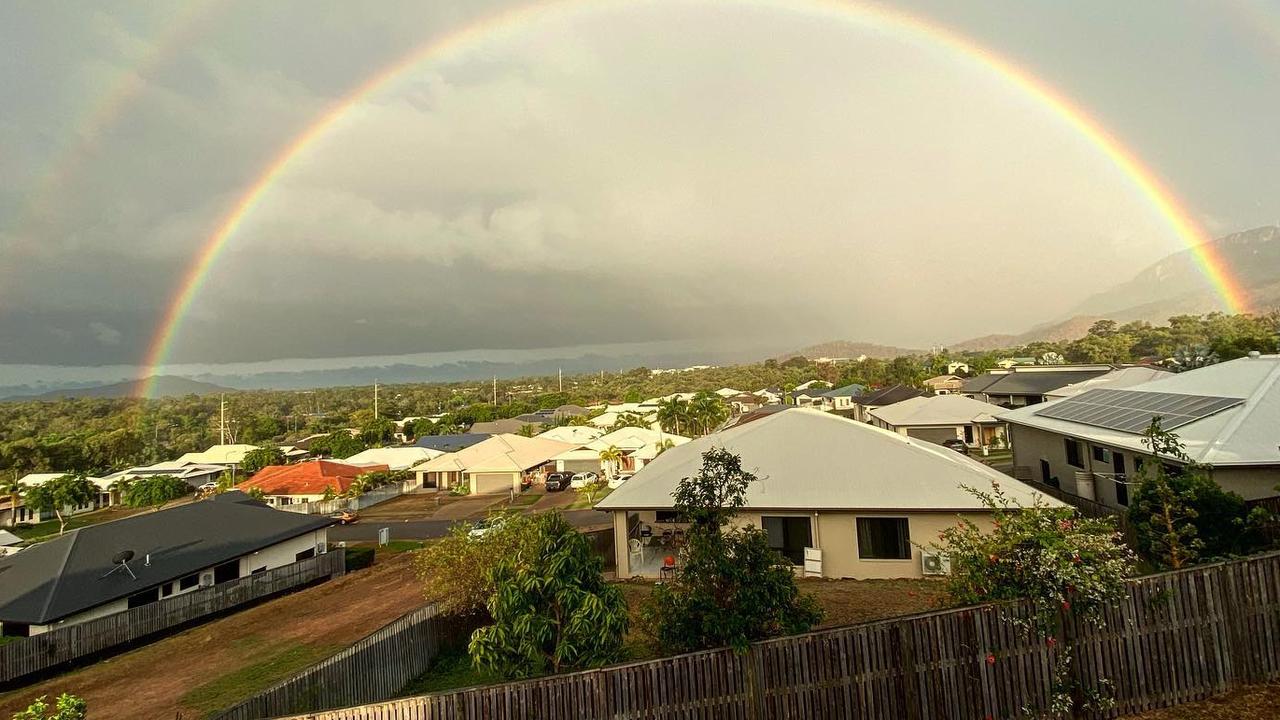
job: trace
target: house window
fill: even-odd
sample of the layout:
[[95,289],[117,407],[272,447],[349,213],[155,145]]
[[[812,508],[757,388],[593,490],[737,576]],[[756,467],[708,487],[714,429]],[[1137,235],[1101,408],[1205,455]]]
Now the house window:
[[1041,459],[1040,462],[1040,468],[1042,483],[1058,488],[1059,484],[1057,477],[1053,476],[1050,464],[1047,460]]
[[0,636],[11,637],[29,637],[30,633],[30,624],[10,622],[5,622],[0,625]]
[[681,523],[688,522],[686,518],[682,516],[679,512],[673,510],[667,511],[660,510],[655,512],[655,522],[660,523]]
[[131,609],[157,602],[159,599],[159,588],[153,588],[153,589],[130,596],[127,601],[127,607]]
[[1064,444],[1066,452],[1066,460],[1067,464],[1073,467],[1083,469],[1084,465],[1081,452],[1081,445],[1080,441],[1070,438],[1064,438]]
[[963,429],[964,440],[966,444],[973,445],[974,443],[974,439],[973,426],[965,425]]
[[811,522],[810,517],[772,516],[761,517],[761,523],[768,536],[769,546],[795,565],[804,565],[804,549],[812,545]]
[[168,597],[174,594],[174,587],[173,583],[167,583],[161,586],[161,591],[162,597]]
[[240,575],[239,570],[239,560],[235,560],[219,565],[214,568],[214,584],[220,584],[238,579]]
[[907,518],[868,518],[860,517],[856,519],[857,532],[858,554],[861,559],[881,559],[908,560],[912,557],[909,534],[909,523]]
[[1092,456],[1095,461],[1100,462],[1110,462],[1110,453],[1108,449],[1097,446],[1092,446]]
[[178,582],[179,590],[184,591],[196,587],[199,582],[199,578],[198,573],[181,578]]
[[295,554],[295,562],[298,562],[315,557],[315,548],[313,547],[303,551]]

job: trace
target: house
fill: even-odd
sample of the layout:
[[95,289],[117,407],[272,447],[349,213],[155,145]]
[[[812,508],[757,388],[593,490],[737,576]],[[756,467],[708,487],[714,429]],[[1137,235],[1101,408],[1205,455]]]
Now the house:
[[947,366],[947,374],[955,375],[960,373],[971,374],[971,368],[969,364],[962,361],[950,361]]
[[614,426],[625,417],[633,415],[638,416],[651,427],[658,427],[657,413],[647,408],[643,410],[609,411],[588,420],[589,425],[606,430]]
[[[13,499],[6,495],[0,495],[0,526],[10,527],[20,524],[34,524],[55,518],[57,514],[50,510],[39,512],[26,506],[21,497],[17,499],[16,507],[9,507]],[[110,490],[111,481],[103,478],[90,477],[86,478],[98,488],[98,494],[91,502],[75,507],[68,506],[63,508],[63,515],[74,515],[92,511],[119,502],[119,498],[113,496]],[[27,488],[37,487],[45,482],[74,473],[56,472],[26,474],[18,479],[18,483]]]
[[509,433],[520,433],[524,428],[531,426],[540,431],[543,424],[549,424],[551,419],[540,416],[530,415],[475,423],[469,428],[468,433],[490,435]]
[[954,374],[946,374],[929,378],[923,381],[923,385],[932,392],[937,395],[958,393],[962,388],[964,383],[964,379]]
[[[330,519],[275,511],[234,491],[210,499],[76,529],[0,560],[0,635],[23,637],[139,607],[166,598],[290,564],[325,552]],[[118,560],[127,554],[126,566]]]
[[415,446],[445,453],[457,452],[487,439],[493,435],[478,433],[465,433],[461,434],[454,434],[423,436],[416,439]]
[[744,394],[745,392],[731,388],[725,387],[715,391],[716,395],[725,400],[737,396]]
[[575,447],[571,444],[537,437],[529,438],[512,434],[501,434],[492,436],[464,449],[437,457],[414,468],[421,486],[445,490],[464,485],[471,494],[484,494],[520,492],[524,483],[542,479],[554,466],[553,457]]
[[899,384],[877,390],[869,391],[863,395],[855,396],[852,400],[854,407],[849,416],[861,422],[872,422],[869,413],[874,409],[915,397],[922,396],[924,392],[916,388]]
[[577,445],[583,445],[605,434],[605,430],[591,426],[578,426],[566,425],[553,428],[541,433],[536,437]]
[[259,448],[258,446],[246,444],[229,444],[225,445],[215,445],[202,452],[193,452],[185,453],[176,460],[180,463],[193,464],[220,465],[226,467],[238,467],[243,460],[244,455]]
[[1032,357],[1008,357],[998,360],[995,364],[998,368],[1009,369],[1019,366],[1034,366],[1036,363],[1036,358]]
[[[936,445],[828,413],[792,407],[681,445],[663,453],[595,506],[613,519],[618,577],[658,576],[666,556],[678,557],[678,550],[660,545],[665,530],[678,531],[686,526],[674,510],[672,495],[681,480],[699,472],[704,451],[722,447],[741,457],[742,467],[758,477],[746,490],[746,504],[734,522],[766,529],[771,546],[798,567],[805,566],[808,573],[831,578],[907,578],[923,576],[921,548],[957,522],[957,515],[981,524],[991,517],[981,501],[961,486],[990,490],[997,481],[1008,496],[1025,505],[1038,495],[1031,488],[961,454]],[[1058,506],[1059,502],[1041,496],[1042,501]]]
[[784,398],[784,393],[783,389],[775,387],[763,388],[752,393],[754,396],[760,398],[760,405],[768,405],[781,404]]
[[421,463],[444,454],[443,451],[414,446],[410,447],[388,447],[367,449],[346,458],[342,462],[353,465],[385,465],[390,471],[397,471],[408,470]]
[[819,389],[823,390],[832,388],[832,383],[817,379],[813,379],[799,384],[794,387],[794,391],[800,391],[812,389]]
[[1149,366],[1134,366],[1115,369],[1107,373],[1085,380],[1067,385],[1045,393],[1045,401],[1079,394],[1088,390],[1099,388],[1116,389],[1121,389],[1158,379],[1170,377],[1172,373],[1165,369]]
[[920,396],[870,410],[871,424],[898,433],[930,442],[941,443],[948,440],[962,439],[969,447],[988,447],[992,445],[1003,445],[1007,436],[1004,424],[995,417],[1003,408],[960,395],[938,395],[934,396]]
[[390,470],[386,464],[372,464],[356,465],[334,460],[314,460],[288,465],[276,465],[264,467],[247,480],[236,485],[237,489],[247,493],[255,489],[262,491],[266,504],[276,507],[324,500],[347,492],[356,478],[363,474]]
[[[1058,487],[1070,493],[1120,509],[1128,505],[1133,476],[1151,454],[1142,438],[1153,417],[1161,417],[1162,427],[1177,434],[1191,460],[1208,467],[1214,482],[1248,500],[1276,497],[1280,474],[1280,355],[1257,355],[1201,368],[1118,389],[1098,388],[1038,405],[1004,412],[997,417],[1008,422],[1016,472],[1022,477]],[[1161,458],[1162,462],[1178,465],[1172,458]]]
[[605,471],[606,467],[600,456],[601,452],[611,448],[619,450],[622,456],[614,467],[607,470],[622,472],[635,472],[663,452],[669,445],[673,447],[689,442],[690,438],[648,428],[624,427],[594,439],[578,448],[565,451],[553,457],[556,471],[564,472]]
[[855,399],[865,394],[867,390],[865,386],[858,384],[851,384],[841,387],[826,391],[823,395],[827,403],[827,409],[837,412],[853,412],[855,405]]
[[1111,372],[1114,368],[1109,365],[1048,365],[1036,366],[1032,365],[993,371],[967,379],[963,382],[961,393],[971,398],[1008,408],[1020,407],[1044,402],[1048,394],[1067,385],[1095,378]]
[[791,399],[791,404],[800,407],[810,407],[820,410],[830,410],[828,398],[825,396],[829,389],[820,385],[809,389],[796,389],[790,393]]
[[190,463],[177,461],[166,461],[147,466],[137,466],[109,474],[102,479],[110,485],[120,480],[132,480],[144,477],[160,475],[169,475],[182,480],[193,488],[197,488],[209,482],[216,482],[227,469],[224,465]]

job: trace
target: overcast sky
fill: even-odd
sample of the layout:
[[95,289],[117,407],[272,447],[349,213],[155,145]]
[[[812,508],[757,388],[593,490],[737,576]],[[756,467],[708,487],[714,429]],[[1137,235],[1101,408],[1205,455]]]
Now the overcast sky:
[[[924,41],[809,14],[720,1],[609,3],[524,24],[417,67],[361,104],[296,160],[234,234],[176,340],[172,361],[200,363],[708,338],[754,342],[775,332],[921,346],[1046,322],[1181,246],[1177,237],[1099,150],[993,72]],[[138,362],[195,253],[276,154],[336,101],[404,54],[509,5],[471,0],[392,2],[86,2],[0,3],[0,362],[81,365]],[[997,50],[1086,108],[1160,175],[1214,235],[1275,222],[1280,214],[1280,3],[1276,2],[1011,2],[905,4],[900,7]]]

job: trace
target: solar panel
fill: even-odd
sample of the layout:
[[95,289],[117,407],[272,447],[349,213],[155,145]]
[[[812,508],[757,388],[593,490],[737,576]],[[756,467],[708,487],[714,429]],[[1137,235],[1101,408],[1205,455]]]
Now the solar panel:
[[1103,389],[1094,389],[1049,405],[1035,412],[1037,416],[1063,420],[1135,434],[1140,434],[1146,430],[1154,417],[1160,417],[1162,429],[1174,429],[1244,403],[1244,399],[1174,393]]

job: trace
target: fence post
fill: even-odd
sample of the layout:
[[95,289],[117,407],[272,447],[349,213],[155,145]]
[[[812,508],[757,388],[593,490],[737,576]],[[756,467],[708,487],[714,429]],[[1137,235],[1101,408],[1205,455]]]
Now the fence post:
[[765,717],[764,694],[764,682],[763,659],[757,646],[750,646],[743,657],[746,673],[747,699],[746,697],[747,717],[751,720],[760,720]]
[[898,647],[899,664],[902,674],[903,700],[906,711],[906,717],[910,720],[921,720],[919,689],[917,685],[916,658],[914,638],[910,631],[912,625],[908,622],[896,622],[893,627]]

